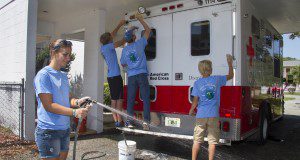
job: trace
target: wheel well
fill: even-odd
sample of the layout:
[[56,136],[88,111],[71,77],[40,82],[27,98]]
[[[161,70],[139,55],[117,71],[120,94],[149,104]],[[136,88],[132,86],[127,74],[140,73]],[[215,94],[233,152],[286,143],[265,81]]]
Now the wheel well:
[[268,114],[266,115],[269,122],[271,122],[272,118],[272,114],[271,107],[270,103],[267,101],[263,101],[260,106],[260,110],[259,113],[262,114]]

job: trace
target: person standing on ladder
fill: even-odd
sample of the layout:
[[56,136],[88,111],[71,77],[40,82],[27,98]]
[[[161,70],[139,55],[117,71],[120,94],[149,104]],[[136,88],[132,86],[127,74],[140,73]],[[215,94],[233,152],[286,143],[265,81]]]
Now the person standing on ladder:
[[[124,25],[126,21],[122,19],[119,23],[117,27],[111,33],[107,32],[101,35],[100,37],[100,41],[103,45],[101,48],[101,52],[108,67],[107,80],[109,85],[111,100],[111,107],[115,108],[121,111],[122,110],[123,102],[123,80],[121,76],[116,52],[115,48],[117,48],[125,44],[125,40],[123,39],[119,41],[114,41],[115,38],[120,27]],[[122,118],[119,114],[113,113],[113,117],[115,122],[115,127],[122,127]]]
[[69,85],[67,74],[61,71],[61,69],[66,67],[70,60],[72,49],[72,43],[66,40],[58,39],[49,44],[50,54],[50,64],[39,71],[34,79],[34,86],[38,103],[37,112],[38,121],[35,133],[35,141],[38,148],[40,158],[44,160],[65,160],[68,154],[70,139],[70,117],[73,116],[77,118],[85,118],[91,106],[88,104],[85,108],[73,109],[69,107],[78,107],[87,100],[91,98],[87,97],[84,97],[80,99],[70,98]]
[[[150,123],[150,89],[148,79],[148,72],[147,65],[146,61],[145,48],[148,42],[147,41],[150,36],[151,30],[148,25],[144,21],[142,15],[136,13],[135,17],[142,25],[144,27],[145,31],[143,35],[139,40],[135,41],[136,37],[134,33],[135,27],[130,28],[125,34],[124,37],[128,44],[124,48],[122,52],[121,61],[122,66],[127,68],[128,80],[127,108],[127,113],[131,116],[135,115],[133,109],[135,101],[136,93],[137,88],[139,87],[142,101],[143,99],[143,115],[145,123],[143,123],[143,130],[149,130],[147,123]],[[131,120],[127,120],[125,124],[127,127],[131,128],[133,127],[130,121]]]

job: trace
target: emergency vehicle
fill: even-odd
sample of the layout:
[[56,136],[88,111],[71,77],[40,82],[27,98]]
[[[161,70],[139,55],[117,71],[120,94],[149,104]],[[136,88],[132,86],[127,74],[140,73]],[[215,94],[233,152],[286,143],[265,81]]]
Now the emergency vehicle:
[[[138,9],[144,13],[144,19],[152,30],[152,34],[148,41],[148,45],[145,50],[147,61],[151,94],[151,120],[160,122],[158,128],[154,127],[149,131],[134,130],[122,128],[126,131],[179,138],[192,139],[195,117],[188,115],[192,100],[191,92],[194,83],[200,76],[198,69],[198,62],[205,59],[211,60],[213,64],[213,75],[228,75],[228,67],[225,54],[231,54],[234,58],[234,78],[221,88],[220,109],[220,121],[221,137],[220,142],[229,143],[245,139],[254,134],[258,142],[265,143],[267,137],[270,124],[283,116],[284,109],[283,96],[275,96],[269,91],[274,86],[282,86],[282,51],[283,43],[281,35],[274,28],[259,12],[250,0],[182,0],[156,6],[146,9],[142,7]],[[135,109],[137,118],[142,116],[143,104],[137,92]],[[137,20],[130,20],[129,25],[140,27],[136,33],[137,39],[143,34],[143,27]],[[126,109],[127,85],[125,80],[124,108]],[[135,14],[133,12],[127,16]]]

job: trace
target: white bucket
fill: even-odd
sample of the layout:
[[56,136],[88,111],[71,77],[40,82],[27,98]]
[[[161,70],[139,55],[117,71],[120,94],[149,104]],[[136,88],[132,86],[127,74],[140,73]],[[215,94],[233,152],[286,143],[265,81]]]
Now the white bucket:
[[[125,140],[121,141],[118,142],[119,154],[119,160],[133,160],[135,159],[136,143],[135,141],[128,140],[127,139],[125,144]],[[127,142],[127,146],[126,144]]]

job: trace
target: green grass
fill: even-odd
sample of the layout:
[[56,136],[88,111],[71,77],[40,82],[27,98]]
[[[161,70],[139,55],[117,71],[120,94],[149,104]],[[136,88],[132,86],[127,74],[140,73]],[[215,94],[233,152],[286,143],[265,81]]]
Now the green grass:
[[296,98],[292,97],[284,97],[284,101],[294,100]]
[[296,95],[300,96],[300,92],[294,92],[293,94],[288,92],[283,94],[288,95]]

